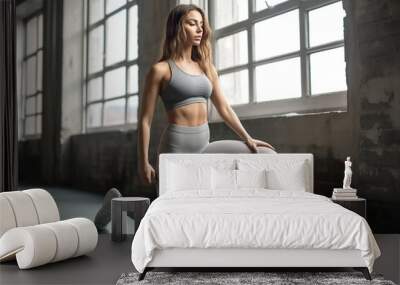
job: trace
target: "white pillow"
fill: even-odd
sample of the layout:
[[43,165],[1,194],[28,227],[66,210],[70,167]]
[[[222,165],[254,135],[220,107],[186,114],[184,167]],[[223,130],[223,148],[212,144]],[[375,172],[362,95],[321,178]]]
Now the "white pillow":
[[267,188],[273,190],[281,190],[304,191],[311,185],[308,177],[310,173],[309,165],[306,160],[284,159],[279,159],[277,157],[266,160],[260,159],[237,159],[237,165],[240,170],[245,170],[252,171],[262,169],[266,169],[266,174]]
[[258,169],[250,170],[238,169],[240,170],[236,170],[237,176],[237,186],[239,189],[242,188],[268,188],[267,181],[267,175],[266,169],[262,169],[260,170]]
[[237,189],[236,176],[236,170],[232,169],[221,169],[213,167],[211,173],[212,177],[212,188],[214,191],[227,190],[231,191]]
[[301,191],[305,192],[307,186],[305,162],[304,161],[299,163],[293,163],[288,167],[277,169],[267,169],[267,188],[275,190],[284,190],[297,191]]
[[171,162],[167,164],[168,169],[167,186],[167,191],[180,191],[200,189],[210,190],[212,186],[211,179],[211,167],[207,166],[183,165]]

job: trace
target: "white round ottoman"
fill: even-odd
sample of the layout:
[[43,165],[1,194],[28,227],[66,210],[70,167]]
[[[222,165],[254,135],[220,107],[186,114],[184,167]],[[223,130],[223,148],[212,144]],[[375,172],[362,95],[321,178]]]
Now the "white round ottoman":
[[94,224],[91,220],[84,218],[75,218],[63,221],[59,221],[59,212],[54,200],[48,192],[42,189],[30,189],[30,190],[6,192],[0,193],[0,214],[1,218],[0,229],[0,262],[16,259],[20,269],[27,269],[45,264],[83,255],[95,249],[98,241],[98,235],[97,230]]

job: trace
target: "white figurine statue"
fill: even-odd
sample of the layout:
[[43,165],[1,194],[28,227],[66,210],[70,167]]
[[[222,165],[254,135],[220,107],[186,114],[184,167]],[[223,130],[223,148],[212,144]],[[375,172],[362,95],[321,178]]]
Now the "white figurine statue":
[[344,178],[343,183],[343,189],[352,189],[351,185],[352,171],[351,169],[352,163],[350,160],[350,157],[347,157],[346,161],[344,162],[345,164]]

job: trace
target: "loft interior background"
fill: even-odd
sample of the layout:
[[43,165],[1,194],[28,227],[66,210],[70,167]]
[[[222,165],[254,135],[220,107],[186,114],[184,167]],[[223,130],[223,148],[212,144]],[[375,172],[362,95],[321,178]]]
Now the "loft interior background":
[[[180,1],[184,3],[193,2],[206,9],[215,35],[214,50],[215,62],[225,94],[239,116],[244,126],[253,137],[268,140],[282,153],[297,152],[313,153],[315,161],[315,193],[330,196],[333,187],[339,186],[343,177],[343,161],[348,156],[352,156],[354,175],[353,184],[368,201],[368,220],[375,233],[399,233],[400,171],[400,79],[400,2],[395,0],[371,1],[290,0],[252,1]],[[72,1],[50,0],[19,0],[17,4],[17,55],[19,123],[19,184],[24,185],[63,185],[89,191],[104,192],[115,186],[125,195],[138,195],[155,198],[155,189],[139,185],[137,177],[136,130],[137,114],[145,75],[150,66],[157,60],[167,14],[179,1],[76,0]],[[211,140],[239,139],[219,118],[214,108],[210,111]],[[160,102],[153,120],[149,156],[154,164],[157,140],[166,123],[164,111]]]

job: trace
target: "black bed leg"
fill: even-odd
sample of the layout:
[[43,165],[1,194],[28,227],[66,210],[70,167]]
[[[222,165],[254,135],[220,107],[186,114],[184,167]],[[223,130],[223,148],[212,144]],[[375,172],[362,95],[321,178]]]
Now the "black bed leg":
[[365,278],[366,279],[368,280],[372,280],[371,276],[367,267],[358,267],[353,269],[356,269],[354,270],[360,271],[362,272]]
[[146,274],[148,270],[146,267],[143,272],[139,274],[138,281],[140,281],[144,279]]
[[371,280],[371,276],[367,267],[363,267],[365,268],[362,268],[362,272],[364,276],[367,280]]

